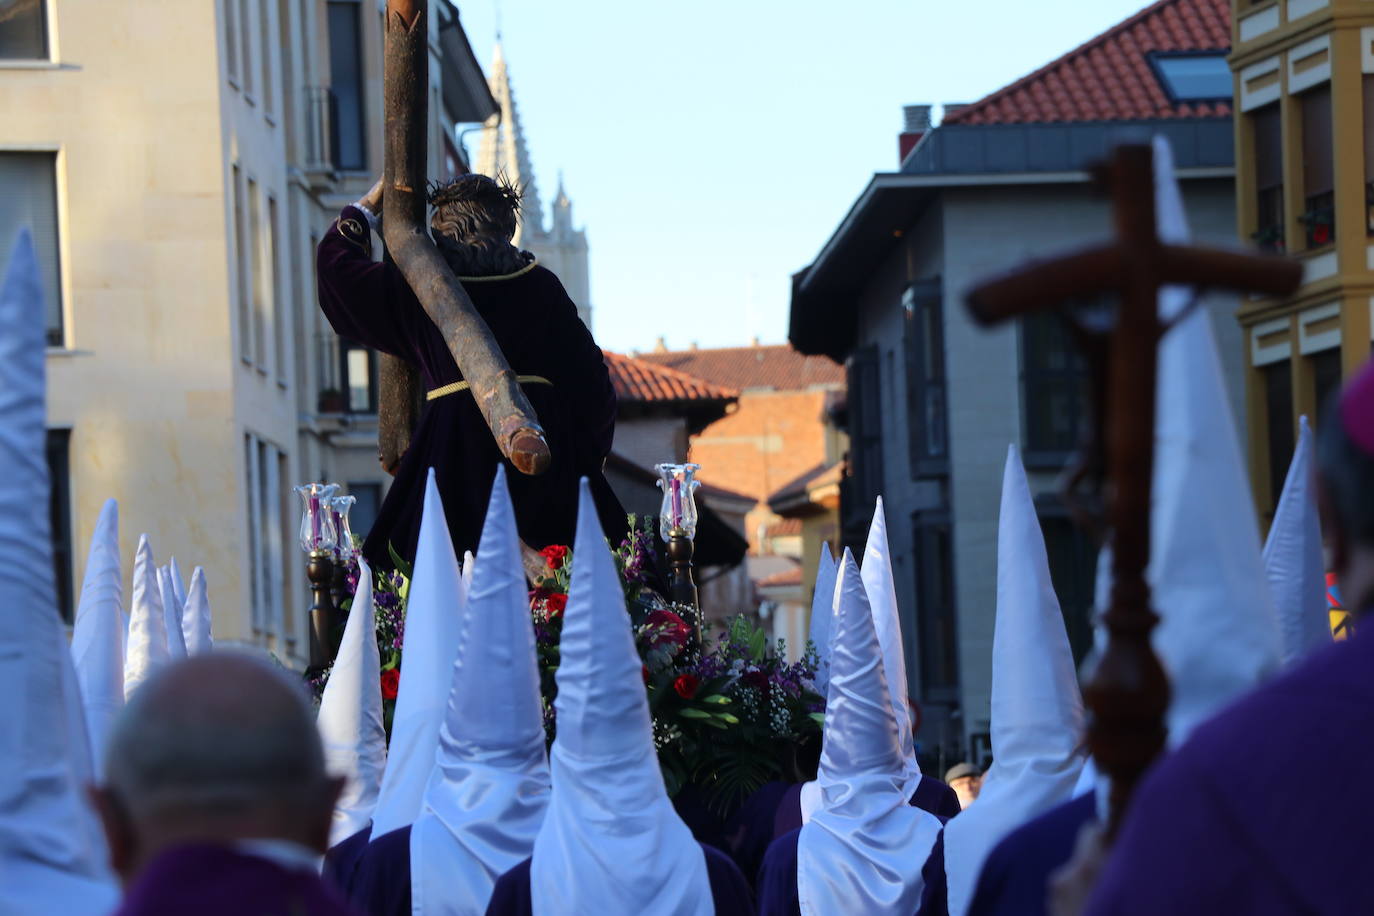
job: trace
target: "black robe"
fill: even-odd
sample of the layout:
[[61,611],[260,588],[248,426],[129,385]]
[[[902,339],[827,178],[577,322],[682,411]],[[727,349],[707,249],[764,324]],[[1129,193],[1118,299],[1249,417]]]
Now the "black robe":
[[[578,478],[588,477],[604,531],[615,547],[626,534],[626,514],[605,478],[601,467],[612,446],[617,401],[602,354],[555,275],[540,265],[504,278],[467,279],[462,283],[516,375],[544,377],[553,385],[527,384],[523,388],[544,429],[552,456],[551,468],[536,478],[506,468],[520,537],[533,548],[572,543],[575,528]],[[471,393],[464,391],[427,401],[412,440],[362,549],[373,568],[392,568],[388,543],[408,562],[413,562],[428,468],[433,467],[456,552],[476,551],[495,470],[503,459]],[[320,306],[336,332],[342,337],[417,364],[426,392],[462,380],[449,348],[396,267],[370,260],[371,236],[365,216],[354,207],[346,207],[320,243],[316,257]]]

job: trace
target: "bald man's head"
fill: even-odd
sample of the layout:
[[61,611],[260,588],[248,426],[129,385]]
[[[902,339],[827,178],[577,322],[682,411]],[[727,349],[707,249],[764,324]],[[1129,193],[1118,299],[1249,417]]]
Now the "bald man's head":
[[117,721],[108,746],[105,785],[94,793],[109,835],[114,867],[128,877],[164,847],[187,842],[227,842],[250,839],[287,839],[323,852],[327,847],[329,821],[340,784],[326,775],[315,720],[300,683],[278,668],[243,654],[217,653],[197,656],[168,666],[142,684]]

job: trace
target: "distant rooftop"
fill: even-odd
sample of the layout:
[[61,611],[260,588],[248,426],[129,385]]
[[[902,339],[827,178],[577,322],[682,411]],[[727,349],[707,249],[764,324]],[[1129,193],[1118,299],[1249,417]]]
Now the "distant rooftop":
[[738,397],[737,391],[704,380],[670,367],[658,365],[643,359],[605,351],[604,356],[617,397],[623,402],[677,402],[711,400],[728,401]]
[[639,354],[637,359],[682,372],[733,389],[766,388],[781,390],[801,390],[815,386],[843,385],[845,381],[845,369],[827,357],[804,356],[789,345],[756,345],[746,347],[678,350],[661,350]]

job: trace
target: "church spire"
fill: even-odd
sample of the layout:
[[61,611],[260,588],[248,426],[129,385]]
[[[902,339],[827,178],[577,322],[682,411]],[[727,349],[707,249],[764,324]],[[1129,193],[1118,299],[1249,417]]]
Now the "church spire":
[[489,87],[499,107],[499,122],[494,115],[483,131],[475,171],[493,177],[503,176],[520,189],[523,195],[521,223],[514,242],[528,248],[530,240],[546,235],[543,223],[543,208],[516,107],[502,45],[498,37],[494,48]]

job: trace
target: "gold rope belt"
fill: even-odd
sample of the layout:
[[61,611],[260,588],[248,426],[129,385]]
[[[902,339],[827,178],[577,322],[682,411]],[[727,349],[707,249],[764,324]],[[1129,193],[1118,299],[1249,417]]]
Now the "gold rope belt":
[[[449,395],[469,390],[470,387],[468,381],[459,381],[429,391],[425,397],[430,401]],[[553,386],[552,382],[547,378],[536,375],[519,375],[516,380],[522,385],[537,384]]]

